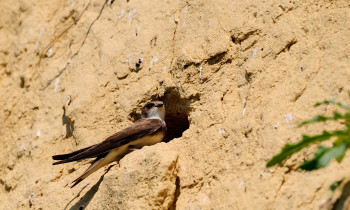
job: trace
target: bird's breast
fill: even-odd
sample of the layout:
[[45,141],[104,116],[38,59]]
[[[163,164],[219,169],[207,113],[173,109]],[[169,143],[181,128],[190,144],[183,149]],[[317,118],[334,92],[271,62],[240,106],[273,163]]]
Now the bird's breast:
[[153,145],[157,143],[161,142],[164,136],[164,132],[159,131],[153,135],[149,135],[139,139],[131,143],[131,145],[138,147],[148,146]]

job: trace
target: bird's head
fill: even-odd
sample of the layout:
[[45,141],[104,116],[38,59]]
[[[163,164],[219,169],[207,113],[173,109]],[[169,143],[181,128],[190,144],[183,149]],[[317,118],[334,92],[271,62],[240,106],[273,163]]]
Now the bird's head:
[[148,103],[142,108],[141,115],[142,118],[147,118],[149,119],[156,118],[160,119],[164,121],[165,117],[165,109],[164,105],[162,101],[153,101]]

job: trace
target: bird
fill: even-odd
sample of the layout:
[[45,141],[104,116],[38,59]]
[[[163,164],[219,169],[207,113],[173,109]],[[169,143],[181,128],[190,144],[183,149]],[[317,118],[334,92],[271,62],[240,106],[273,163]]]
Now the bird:
[[141,118],[128,127],[112,135],[100,143],[66,154],[55,155],[51,158],[56,161],[52,165],[56,165],[80,160],[90,158],[96,158],[86,170],[85,172],[72,182],[71,189],[100,168],[115,161],[118,161],[128,153],[134,150],[140,149],[144,146],[149,146],[161,142],[164,137],[166,132],[165,113],[165,107],[163,101],[151,101],[141,108]]

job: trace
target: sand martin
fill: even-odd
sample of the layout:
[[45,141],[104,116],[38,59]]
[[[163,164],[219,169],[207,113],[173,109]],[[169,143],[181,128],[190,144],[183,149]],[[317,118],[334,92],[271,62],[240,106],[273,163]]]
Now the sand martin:
[[118,161],[133,149],[139,149],[144,146],[151,145],[161,142],[166,133],[165,114],[165,108],[163,102],[159,101],[152,101],[144,106],[141,111],[141,119],[137,121],[132,125],[116,133],[100,143],[81,149],[71,153],[52,156],[53,160],[59,160],[52,165],[56,165],[89,158],[97,157],[91,164],[85,172],[74,181],[72,187],[76,185],[91,174],[100,168],[114,161]]

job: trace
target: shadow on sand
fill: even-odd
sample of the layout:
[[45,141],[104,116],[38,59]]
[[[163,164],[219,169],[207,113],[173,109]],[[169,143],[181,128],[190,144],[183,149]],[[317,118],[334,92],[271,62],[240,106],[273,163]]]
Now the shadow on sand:
[[[111,165],[106,171],[100,178],[96,184],[90,188],[90,190],[86,192],[84,196],[80,198],[80,200],[73,205],[69,210],[81,210],[86,208],[98,190],[99,187],[104,178],[105,174],[115,165]],[[64,209],[65,210],[66,210],[71,203],[80,196],[80,193],[90,184],[86,184],[73,199],[69,202],[68,203]]]

